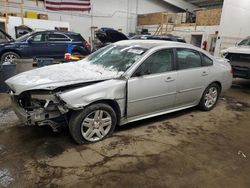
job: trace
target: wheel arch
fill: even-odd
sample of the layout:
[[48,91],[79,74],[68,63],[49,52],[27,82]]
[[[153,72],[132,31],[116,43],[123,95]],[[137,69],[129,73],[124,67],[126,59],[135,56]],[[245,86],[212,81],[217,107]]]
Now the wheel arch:
[[219,87],[221,93],[222,90],[222,86],[221,82],[217,81],[213,81],[215,82],[210,83],[208,86],[212,84],[217,84]]
[[9,52],[13,52],[20,56],[21,58],[21,54],[18,50],[10,49],[6,49],[2,51],[1,50],[0,57],[1,59],[3,55],[3,54]]
[[112,107],[114,110],[116,114],[117,118],[117,124],[119,125],[121,117],[121,110],[119,105],[117,101],[116,100],[108,99],[101,99],[103,100],[99,100],[89,104],[88,106],[95,104],[102,103],[106,104]]
[[[112,107],[116,114],[117,118],[117,122],[118,126],[120,124],[121,114],[121,110],[119,105],[117,101],[116,100],[108,99],[103,99],[95,101],[91,103],[90,103],[81,109],[83,109],[87,107],[95,104],[99,104],[101,103],[109,105],[111,107]],[[71,116],[74,111],[79,111],[77,110],[70,110],[68,113],[69,117],[71,117]],[[79,110],[81,110],[80,108]]]

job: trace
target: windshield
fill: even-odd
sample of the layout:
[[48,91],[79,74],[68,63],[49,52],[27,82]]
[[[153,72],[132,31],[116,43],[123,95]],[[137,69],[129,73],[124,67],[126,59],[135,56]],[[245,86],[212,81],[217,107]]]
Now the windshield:
[[33,32],[29,32],[31,33],[28,33],[22,36],[15,40],[19,42],[22,41],[26,40],[27,38],[33,34],[35,33]]
[[250,39],[248,38],[246,39],[245,39],[238,43],[238,46],[241,46],[250,45]]
[[97,65],[101,65],[106,68],[117,71],[122,72],[124,72],[129,68],[138,60],[142,57],[142,56],[147,50],[147,49],[139,47],[133,46],[122,46],[111,44],[106,47],[102,48],[94,53],[87,57],[87,61],[91,64]]

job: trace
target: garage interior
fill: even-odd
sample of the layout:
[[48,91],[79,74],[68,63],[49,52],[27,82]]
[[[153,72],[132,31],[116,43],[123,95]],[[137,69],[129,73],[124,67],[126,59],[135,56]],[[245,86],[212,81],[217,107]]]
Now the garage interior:
[[[250,188],[250,165],[249,161],[250,153],[250,141],[248,137],[250,133],[250,92],[250,1],[246,0],[103,0],[0,0],[0,183],[0,187],[135,187],[183,187],[187,188],[200,187],[209,187]],[[215,107],[210,111],[200,111],[196,106],[178,111],[132,122],[120,126],[116,126],[112,135],[98,142],[79,145],[72,138],[68,126],[63,125],[59,127],[48,121],[46,125],[27,126],[18,118],[13,107],[13,95],[19,91],[14,91],[5,81],[16,75],[25,75],[26,71],[36,71],[38,74],[40,69],[85,61],[90,56],[120,41],[146,41],[154,36],[156,41],[162,40],[170,44],[193,46],[214,58],[214,61],[225,61],[231,65],[232,83],[231,88],[221,94]],[[19,85],[29,81],[36,83],[36,79],[20,77]],[[61,71],[61,81],[65,81],[66,77],[70,70]],[[132,52],[141,56],[144,52],[145,48],[139,48]],[[51,101],[47,101],[43,106],[50,105]],[[81,50],[74,47],[81,44]],[[75,80],[79,75],[71,75]],[[156,88],[149,84],[148,88]],[[50,79],[44,76],[43,80]],[[98,85],[100,80],[95,81]],[[189,82],[194,83],[196,79]],[[124,114],[128,113],[126,108]]]

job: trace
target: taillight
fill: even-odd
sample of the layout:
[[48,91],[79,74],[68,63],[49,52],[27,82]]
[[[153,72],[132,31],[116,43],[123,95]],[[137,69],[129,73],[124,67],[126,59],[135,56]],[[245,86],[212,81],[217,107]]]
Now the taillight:
[[90,46],[87,41],[84,41],[83,44],[84,47],[88,49],[90,49]]
[[233,67],[231,65],[231,69],[230,73],[233,74]]

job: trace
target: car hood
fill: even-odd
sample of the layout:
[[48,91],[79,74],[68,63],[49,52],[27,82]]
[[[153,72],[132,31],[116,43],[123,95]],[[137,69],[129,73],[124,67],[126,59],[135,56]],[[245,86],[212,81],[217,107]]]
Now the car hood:
[[9,41],[14,41],[14,39],[8,34],[2,30],[0,28],[0,33],[3,33],[1,34],[7,37]]
[[112,43],[123,40],[128,40],[128,37],[122,33],[118,31],[112,29],[108,29],[104,31],[103,30],[99,30],[96,32],[96,36],[101,42],[105,44],[108,43]]
[[10,45],[14,45],[16,43],[13,41],[4,41],[6,42],[1,42],[0,45],[0,47],[5,47]]
[[250,47],[244,46],[233,46],[235,47],[231,47],[227,49],[223,50],[222,49],[222,54],[229,53],[237,53],[246,54],[250,54]]
[[98,65],[90,65],[87,61],[83,60],[81,61],[68,63],[48,66],[47,67],[39,68],[19,74],[5,81],[8,86],[14,91],[16,95],[28,90],[42,89],[49,90],[53,90],[59,87],[77,84],[89,82],[105,80],[110,79],[117,78],[121,76],[123,72],[119,72],[112,70],[110,70]]

